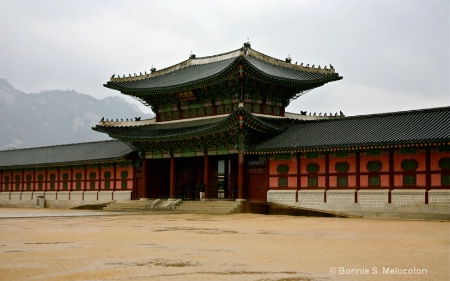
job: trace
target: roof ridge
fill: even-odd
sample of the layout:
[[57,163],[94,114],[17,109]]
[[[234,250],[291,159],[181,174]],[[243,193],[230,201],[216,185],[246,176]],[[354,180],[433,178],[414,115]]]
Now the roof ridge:
[[111,140],[93,141],[83,142],[75,143],[61,144],[53,145],[41,146],[22,148],[12,149],[0,150],[0,152],[17,151],[31,150],[36,149],[51,148],[58,147],[69,146],[85,144],[89,144],[107,142],[122,142],[124,141],[113,139]]
[[201,57],[196,58],[193,54],[186,60],[168,67],[158,70],[152,68],[150,73],[142,72],[138,75],[135,73],[133,77],[130,73],[128,77],[124,76],[122,77],[113,75],[109,81],[112,82],[119,82],[134,81],[157,77],[195,65],[203,65],[239,57],[244,57],[249,56],[262,61],[282,67],[308,72],[329,73],[335,73],[335,69],[331,65],[327,70],[326,66],[323,68],[306,65],[307,66],[293,64],[289,61],[275,58],[253,49],[248,45],[244,44],[244,46],[238,49],[227,52],[209,56]]
[[168,67],[148,73],[142,74],[140,71],[140,75],[133,76],[125,77],[114,77],[114,75],[110,78],[110,82],[115,82],[132,81],[141,80],[149,78],[152,78],[160,76],[195,65],[202,65],[221,61],[238,57],[242,55],[243,50],[242,48],[228,52],[210,56],[196,58],[195,56],[191,57],[186,60]]
[[338,118],[317,119],[311,120],[301,120],[300,119],[301,123],[312,122],[322,122],[339,121],[353,119],[369,118],[374,117],[396,116],[403,115],[413,114],[426,112],[445,111],[450,111],[450,106],[447,106],[443,107],[426,108],[422,109],[416,109],[400,111],[391,112],[377,113],[362,115],[349,116]]

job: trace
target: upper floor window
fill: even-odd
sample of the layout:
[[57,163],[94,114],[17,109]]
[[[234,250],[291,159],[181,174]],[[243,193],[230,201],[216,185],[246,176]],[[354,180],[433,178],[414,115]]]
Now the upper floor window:
[[416,176],[414,172],[417,168],[418,166],[418,162],[414,159],[407,159],[402,161],[401,165],[402,169],[405,173],[403,176],[403,185],[406,186],[415,186],[416,184]]

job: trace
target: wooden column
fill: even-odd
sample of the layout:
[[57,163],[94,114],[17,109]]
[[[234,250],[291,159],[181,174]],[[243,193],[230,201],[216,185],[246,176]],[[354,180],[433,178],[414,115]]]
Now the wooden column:
[[355,165],[356,185],[355,195],[355,199],[354,203],[358,203],[358,191],[359,191],[361,187],[360,186],[360,152],[356,152],[355,155]]
[[245,169],[244,160],[244,155],[243,151],[240,151],[238,155],[238,196],[237,201],[246,201],[244,194],[244,178],[245,174],[244,167]]
[[204,162],[203,169],[204,169],[203,174],[203,178],[204,190],[205,194],[204,195],[204,199],[209,200],[210,198],[209,190],[210,174],[210,167],[209,154],[208,156],[205,152],[204,158]]
[[425,204],[429,204],[429,191],[431,188],[431,158],[430,149],[428,148],[426,148],[426,158],[426,183],[425,200]]
[[327,201],[327,192],[329,189],[329,153],[326,153],[325,156],[325,184],[324,199],[324,203],[328,202]]
[[296,197],[296,202],[299,202],[298,193],[299,190],[301,190],[301,165],[301,158],[300,153],[297,153],[296,157],[297,169],[297,180]]
[[148,184],[147,175],[148,161],[146,158],[142,158],[142,168],[141,175],[142,177],[140,189],[138,193],[141,198],[148,198],[148,192],[147,188]]
[[175,157],[172,155],[170,159],[170,199],[175,199],[176,197],[176,164]]
[[389,184],[388,201],[389,204],[392,203],[392,197],[391,193],[394,187],[394,152],[392,148],[389,152]]
[[230,159],[227,157],[226,161],[225,159],[224,170],[224,198],[228,198],[229,195],[228,195],[230,191],[229,190],[229,172],[230,174],[229,167]]

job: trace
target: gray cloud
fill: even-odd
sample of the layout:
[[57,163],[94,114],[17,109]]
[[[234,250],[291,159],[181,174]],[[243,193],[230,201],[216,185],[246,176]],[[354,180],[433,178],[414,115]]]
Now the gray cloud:
[[8,79],[15,87],[26,92],[57,89],[71,89],[100,98],[119,94],[102,86],[113,73],[120,74],[148,71],[152,66],[161,69],[187,59],[191,51],[198,56],[207,56],[238,49],[248,37],[253,48],[268,55],[283,59],[289,55],[296,61],[319,65],[332,64],[345,79],[323,86],[292,102],[288,110],[296,112],[303,110],[322,112],[333,112],[341,110],[350,115],[424,108],[449,105],[449,17],[448,0],[424,1],[420,0],[364,1],[350,0],[328,1],[215,1],[206,6],[204,1],[16,1],[0,1],[0,37],[0,77]]

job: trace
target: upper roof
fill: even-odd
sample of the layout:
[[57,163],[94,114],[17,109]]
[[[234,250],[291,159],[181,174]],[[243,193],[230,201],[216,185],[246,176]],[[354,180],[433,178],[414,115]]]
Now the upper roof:
[[90,142],[62,145],[21,149],[0,151],[0,168],[23,168],[41,166],[56,166],[77,165],[103,162],[110,162],[124,160],[133,150],[128,145],[120,141],[115,140],[111,141]]
[[314,121],[304,121],[292,126],[287,130],[273,138],[254,145],[247,149],[247,153],[270,152],[281,151],[285,152],[312,151],[321,151],[347,149],[351,150],[356,149],[402,147],[410,145],[450,145],[450,107],[437,108],[369,115]]
[[255,75],[261,77],[268,83],[285,85],[296,88],[300,91],[311,89],[322,85],[328,82],[334,81],[342,79],[333,67],[312,67],[294,64],[265,55],[250,48],[250,44],[246,43],[241,49],[218,55],[200,58],[193,56],[187,60],[173,66],[157,71],[126,77],[117,77],[113,75],[110,80],[104,86],[109,88],[118,90],[125,94],[132,95],[142,99],[144,94],[159,93],[174,93],[203,87],[232,78],[239,77],[239,65],[244,66],[244,75]]

